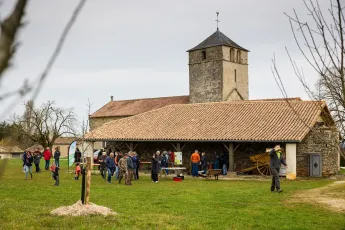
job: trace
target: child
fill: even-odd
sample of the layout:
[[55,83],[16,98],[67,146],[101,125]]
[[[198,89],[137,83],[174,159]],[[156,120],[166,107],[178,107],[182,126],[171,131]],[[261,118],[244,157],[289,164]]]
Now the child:
[[79,163],[77,163],[76,166],[75,174],[75,178],[73,179],[78,180],[79,178],[80,173],[81,175],[81,169],[79,165]]
[[50,170],[52,173],[52,178],[54,178],[54,174],[56,167],[55,163],[53,160],[51,167],[50,165]]
[[55,181],[55,186],[58,186],[59,184],[59,174],[58,170],[59,172],[59,167],[56,167],[55,165],[55,169],[53,173],[53,178]]

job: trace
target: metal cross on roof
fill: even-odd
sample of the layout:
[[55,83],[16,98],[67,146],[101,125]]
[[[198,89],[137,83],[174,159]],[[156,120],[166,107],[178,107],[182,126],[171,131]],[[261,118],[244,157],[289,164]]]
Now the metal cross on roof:
[[219,12],[216,12],[217,16],[217,21],[216,19],[217,25],[217,32],[219,29],[218,23],[221,21],[218,20]]

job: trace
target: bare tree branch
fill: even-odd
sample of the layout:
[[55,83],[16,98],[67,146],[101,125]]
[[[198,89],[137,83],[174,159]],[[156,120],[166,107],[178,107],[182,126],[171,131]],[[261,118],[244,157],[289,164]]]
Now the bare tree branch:
[[[0,119],[3,119],[18,103],[25,96],[34,89],[35,89],[34,96],[33,94],[32,100],[34,101],[37,97],[43,85],[45,80],[49,74],[50,71],[57,58],[63,47],[65,41],[71,29],[84,6],[86,2],[86,0],[80,0],[79,4],[76,7],[72,15],[62,33],[52,55],[49,60],[45,68],[41,74],[39,75],[37,79],[32,82],[30,82],[29,87],[25,88],[23,87],[19,89],[18,88],[18,92],[22,92],[24,93],[18,95],[10,104],[4,111],[0,116]],[[22,0],[17,0],[20,1]]]
[[15,40],[17,33],[19,29],[22,25],[22,19],[24,15],[26,4],[27,6],[27,0],[18,0],[12,13],[1,23],[0,48],[0,81],[4,72],[8,68],[11,58],[15,52],[17,44],[15,44]]
[[76,132],[75,125],[77,121],[76,117],[72,109],[63,109],[54,107],[54,102],[47,102],[39,109],[34,108],[33,104],[27,105],[28,115],[25,116],[17,121],[24,127],[30,127],[22,130],[22,135],[26,136],[35,142],[40,144],[44,147],[52,147],[56,139],[64,135],[76,136]]

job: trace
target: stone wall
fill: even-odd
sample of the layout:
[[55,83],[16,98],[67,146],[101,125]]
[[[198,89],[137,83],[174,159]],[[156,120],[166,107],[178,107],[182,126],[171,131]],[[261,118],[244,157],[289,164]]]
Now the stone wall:
[[106,123],[111,121],[121,119],[126,117],[89,117],[89,121],[90,131],[99,127]]
[[222,53],[222,47],[211,47],[206,50],[206,58],[207,59],[203,60],[202,55],[202,50],[193,51],[189,53],[189,80],[190,98],[190,103],[194,103],[213,102],[222,101],[223,74]]
[[[230,61],[230,47],[223,46],[223,91],[222,93],[223,101],[227,101],[232,99],[230,94],[235,87],[245,101],[249,99],[248,76],[247,51],[241,51],[242,62],[238,63]],[[238,49],[234,49],[236,54]],[[235,70],[236,72],[236,82],[235,79]]]
[[[222,46],[212,47],[202,50],[191,51],[189,54],[189,76],[190,98],[190,103],[214,102],[221,101],[225,101],[238,98],[231,95],[234,89],[236,89],[246,101],[249,98],[248,85],[248,52],[241,50],[241,61],[237,62],[236,58],[233,60],[230,59],[230,49],[233,49],[236,55],[238,50],[233,48]],[[203,52],[206,52],[206,59],[203,58]],[[235,78],[235,71],[236,73],[236,81]]]
[[339,148],[338,150],[339,142],[339,133],[336,128],[330,127],[316,127],[311,131],[310,131],[301,143],[297,144],[297,176],[309,176],[309,154],[314,153],[320,153],[322,161],[322,176],[328,176],[334,174],[336,174],[339,168]]

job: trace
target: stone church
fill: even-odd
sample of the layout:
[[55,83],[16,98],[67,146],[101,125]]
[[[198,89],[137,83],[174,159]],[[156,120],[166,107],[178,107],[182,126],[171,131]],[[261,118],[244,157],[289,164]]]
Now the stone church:
[[198,45],[187,51],[189,55],[189,96],[164,97],[156,98],[140,99],[117,101],[113,101],[113,96],[109,102],[90,116],[90,129],[92,130],[107,122],[112,120],[131,116],[173,104],[201,103],[210,102],[217,102],[235,100],[249,100],[248,79],[248,50],[240,46],[234,42],[218,30]]
[[214,33],[192,49],[188,50],[189,60],[189,96],[183,96],[137,99],[131,100],[113,101],[112,96],[110,101],[90,116],[90,131],[86,136],[86,140],[92,143],[93,149],[102,147],[117,148],[124,151],[133,150],[137,151],[143,160],[150,160],[150,156],[157,150],[165,150],[182,151],[184,165],[188,168],[190,154],[196,149],[206,152],[211,161],[218,154],[225,152],[229,157],[229,171],[241,171],[256,164],[250,160],[253,155],[264,152],[276,144],[280,144],[285,150],[286,161],[289,166],[289,174],[296,176],[325,176],[337,173],[339,169],[340,155],[338,151],[339,141],[339,133],[325,102],[321,101],[304,101],[299,98],[285,98],[254,100],[249,100],[248,81],[248,50],[237,44],[217,29]]

